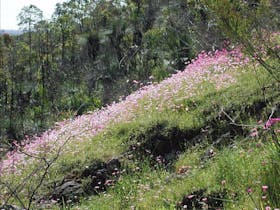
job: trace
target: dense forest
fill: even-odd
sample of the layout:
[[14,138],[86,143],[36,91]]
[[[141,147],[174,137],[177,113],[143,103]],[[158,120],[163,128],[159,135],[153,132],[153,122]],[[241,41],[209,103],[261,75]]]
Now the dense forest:
[[199,51],[219,48],[224,39],[222,35],[217,33],[217,27],[206,7],[197,1],[171,0],[167,1],[149,0],[116,0],[112,1],[100,0],[68,0],[61,4],[57,4],[51,20],[45,20],[42,11],[33,5],[23,7],[18,17],[19,25],[23,33],[19,35],[2,34],[0,38],[0,109],[1,117],[0,132],[2,143],[6,138],[10,141],[22,139],[26,134],[39,133],[50,126],[54,121],[66,117],[72,117],[97,108],[122,98],[143,85],[153,82],[158,82],[175,72],[182,69]]

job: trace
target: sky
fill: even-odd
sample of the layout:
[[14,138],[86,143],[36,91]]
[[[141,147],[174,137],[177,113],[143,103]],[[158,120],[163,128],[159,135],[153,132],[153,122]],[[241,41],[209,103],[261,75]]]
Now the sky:
[[43,11],[44,17],[49,19],[54,11],[54,10],[56,3],[60,3],[66,1],[64,0],[0,0],[1,11],[0,12],[0,29],[18,29],[19,27],[17,26],[18,22],[17,17],[23,7],[32,4],[36,6]]

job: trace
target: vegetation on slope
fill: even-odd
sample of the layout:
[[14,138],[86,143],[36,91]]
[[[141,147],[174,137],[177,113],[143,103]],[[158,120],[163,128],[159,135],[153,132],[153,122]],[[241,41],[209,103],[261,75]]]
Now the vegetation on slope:
[[[263,27],[258,21],[271,21],[267,18],[278,10],[270,7],[276,3],[264,0],[253,5],[249,1],[236,3],[229,0],[217,1],[208,1],[207,8],[218,14],[212,14],[219,26],[241,43],[251,58],[244,57],[239,48],[233,48],[226,42],[228,49],[208,53],[203,52],[190,62],[184,71],[175,74],[159,83],[151,83],[118,102],[91,113],[57,123],[56,127],[45,132],[41,135],[27,138],[19,144],[14,142],[14,147],[0,163],[0,183],[2,190],[0,197],[4,209],[15,208],[15,204],[24,209],[59,209],[63,208],[82,209],[254,209],[270,209],[279,207],[280,194],[279,143],[279,84],[277,75],[279,75],[279,33],[275,32],[275,28]],[[272,23],[277,25],[278,18],[272,18]],[[259,23],[251,25],[254,21]]]
[[[44,18],[42,11],[34,5],[28,5],[23,7],[18,17],[19,25],[23,33],[18,35],[0,34],[0,112],[2,119],[0,125],[1,146],[7,141],[11,144],[13,140],[21,141],[25,136],[44,131],[56,121],[93,110],[129,94],[139,88],[141,83],[147,84],[152,81],[160,81],[179,69],[183,69],[186,61],[190,60],[201,50],[220,46],[220,40],[223,34],[213,36],[209,42],[205,40],[210,39],[205,30],[210,19],[203,17],[206,10],[201,11],[193,2],[189,2],[173,0],[166,1],[144,0],[139,1],[123,0],[66,0],[56,5],[54,14],[51,19]],[[199,34],[200,30],[204,30],[205,34],[199,38],[206,41],[196,43],[195,33]],[[212,25],[207,32],[212,33],[216,27]],[[196,22],[200,27],[191,25]]]
[[[137,122],[118,126],[113,137],[114,141],[119,138],[131,146],[131,139],[134,147],[144,142],[145,149],[151,150],[142,156],[138,156],[143,150],[135,149],[136,153],[131,153],[137,156],[127,163],[131,170],[123,174],[115,187],[99,197],[94,196],[81,203],[83,204],[75,209],[168,209],[181,208],[191,209],[196,208],[200,209],[204,205],[211,209],[223,208],[228,209],[263,209],[267,206],[275,207],[279,206],[279,175],[279,148],[276,137],[271,131],[264,130],[257,122],[261,119],[266,119],[270,114],[272,107],[279,103],[279,95],[274,88],[267,92],[267,104],[264,100],[258,79],[251,72],[242,76],[237,84],[216,93],[193,98],[193,102],[203,102],[196,105],[193,112],[185,114],[185,110],[154,114],[151,118],[137,119]],[[157,153],[164,144],[158,141],[179,140],[183,147],[172,152],[173,143],[166,143],[170,150],[162,150],[160,154]],[[259,130],[258,136],[250,135],[255,126]],[[236,120],[234,124],[221,110],[223,110]],[[265,86],[269,84],[266,79],[261,83]],[[189,132],[194,134],[193,138],[188,136]],[[239,127],[248,124],[252,127]],[[193,118],[202,123],[194,122]],[[194,135],[195,130],[200,131]],[[215,107],[211,102],[215,101]],[[265,191],[267,185],[269,190]]]
[[[184,71],[178,73],[158,84],[152,84],[127,97],[127,99],[96,112],[58,123],[56,128],[34,139],[26,139],[25,146],[9,153],[6,160],[1,162],[1,183],[4,189],[1,200],[28,208],[59,208],[60,205],[77,209],[152,209],[199,208],[203,205],[213,208],[262,208],[267,205],[277,207],[279,198],[278,173],[279,146],[275,143],[280,134],[270,128],[265,130],[257,122],[261,120],[265,121],[270,117],[278,116],[279,93],[277,85],[273,84],[269,74],[257,64],[250,62],[237,50],[230,52],[223,50],[212,54],[202,53]],[[268,186],[267,192],[261,192],[262,186]],[[273,177],[266,175],[272,173]],[[272,114],[272,108],[276,108]],[[76,201],[80,201],[78,207]]]

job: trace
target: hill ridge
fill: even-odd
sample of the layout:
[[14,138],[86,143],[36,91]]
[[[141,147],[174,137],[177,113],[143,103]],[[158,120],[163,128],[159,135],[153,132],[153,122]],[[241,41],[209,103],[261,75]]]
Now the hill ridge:
[[187,65],[184,71],[180,71],[168,78],[157,84],[151,84],[142,88],[128,96],[123,100],[117,103],[113,103],[96,111],[92,114],[87,114],[79,116],[74,119],[66,120],[56,123],[56,127],[45,132],[40,136],[28,138],[22,143],[25,146],[14,144],[22,152],[11,151],[7,154],[7,158],[2,161],[0,167],[1,172],[18,170],[17,164],[29,164],[25,161],[27,153],[30,156],[43,152],[48,153],[56,148],[60,148],[65,143],[60,139],[65,139],[74,138],[78,141],[91,138],[103,130],[111,123],[117,123],[123,121],[128,121],[132,119],[139,108],[140,100],[145,100],[144,110],[148,110],[155,106],[159,111],[165,108],[174,106],[173,98],[181,91],[188,92],[189,95],[184,97],[191,97],[196,94],[197,84],[205,82],[214,83],[217,89],[223,88],[235,82],[234,76],[228,72],[232,72],[239,67],[248,63],[248,58],[245,58],[241,52],[240,47],[232,50],[228,50],[224,49],[213,52],[207,52],[203,51]]

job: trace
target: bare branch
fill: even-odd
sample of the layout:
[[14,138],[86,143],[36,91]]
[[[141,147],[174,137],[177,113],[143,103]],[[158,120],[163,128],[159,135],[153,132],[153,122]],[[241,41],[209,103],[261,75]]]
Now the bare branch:
[[254,125],[249,125],[236,123],[234,119],[228,114],[223,110],[223,107],[220,112],[222,113],[231,121],[230,124],[240,127],[253,127],[251,128],[259,127],[263,127],[263,125],[258,125],[252,124]]

